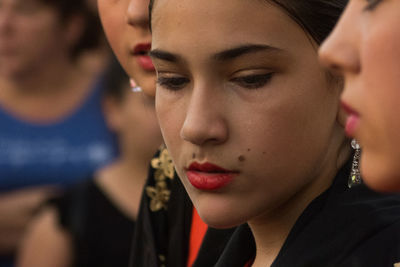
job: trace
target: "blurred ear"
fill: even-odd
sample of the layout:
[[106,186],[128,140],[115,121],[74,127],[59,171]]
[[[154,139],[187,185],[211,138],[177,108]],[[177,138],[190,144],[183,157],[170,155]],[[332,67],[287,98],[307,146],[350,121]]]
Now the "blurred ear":
[[82,15],[73,15],[67,20],[69,21],[66,21],[64,26],[65,40],[69,47],[73,47],[78,43],[84,32],[85,24],[85,20]]
[[122,103],[113,97],[107,96],[106,95],[103,99],[102,104],[104,115],[106,122],[107,125],[113,132],[118,133],[123,123],[122,114]]

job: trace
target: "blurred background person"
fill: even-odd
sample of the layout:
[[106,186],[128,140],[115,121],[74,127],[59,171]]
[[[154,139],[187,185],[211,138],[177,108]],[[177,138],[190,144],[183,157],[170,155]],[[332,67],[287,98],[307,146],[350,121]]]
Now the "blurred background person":
[[128,76],[116,62],[109,74],[109,86],[105,96],[106,117],[108,124],[118,137],[120,156],[114,163],[100,170],[94,174],[95,180],[91,179],[67,191],[63,197],[53,199],[33,222],[22,246],[18,266],[23,267],[66,267],[70,266],[81,267],[95,267],[128,266],[134,228],[134,222],[137,216],[142,191],[147,175],[148,165],[153,155],[162,142],[161,136],[154,110],[154,98],[147,96],[141,92],[132,92],[129,88]]
[[103,87],[100,70],[87,69],[82,62],[82,52],[98,48],[101,32],[101,28],[96,16],[83,0],[0,0],[0,167],[0,266],[7,266],[24,232],[26,224],[40,204],[45,198],[58,192],[58,188],[69,185],[86,178],[95,170],[113,160],[117,153],[114,137],[107,127],[103,115],[101,102]]
[[400,28],[396,27],[400,22],[400,1],[358,1],[350,0],[348,5],[335,29],[320,49],[320,58],[324,64],[344,76],[345,84],[341,99],[342,105],[347,114],[346,129],[347,135],[356,139],[362,149],[360,163],[361,173],[366,184],[373,189],[382,192],[400,192],[400,121],[399,117],[400,109]]

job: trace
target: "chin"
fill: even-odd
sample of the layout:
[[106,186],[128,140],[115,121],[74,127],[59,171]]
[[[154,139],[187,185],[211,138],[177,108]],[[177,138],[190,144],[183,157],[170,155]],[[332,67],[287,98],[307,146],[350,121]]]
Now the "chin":
[[230,205],[229,203],[225,203],[217,200],[213,201],[209,201],[205,200],[203,201],[198,201],[194,202],[197,210],[200,216],[205,223],[211,227],[219,229],[223,229],[230,228],[243,224],[247,221],[247,217],[243,214],[241,214],[236,205]]
[[203,215],[199,211],[199,214],[203,221],[209,226],[213,228],[220,229],[226,229],[238,226],[246,222],[246,221],[239,220],[235,218],[220,216],[222,215],[213,216],[207,215]]

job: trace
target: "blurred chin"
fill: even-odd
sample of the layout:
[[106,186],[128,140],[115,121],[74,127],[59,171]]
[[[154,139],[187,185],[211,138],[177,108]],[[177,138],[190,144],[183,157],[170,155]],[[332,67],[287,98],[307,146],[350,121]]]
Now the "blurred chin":
[[360,164],[361,166],[361,172],[363,180],[368,187],[375,191],[385,193],[391,193],[400,192],[400,163],[393,158],[389,157],[374,157],[366,152],[363,152]]

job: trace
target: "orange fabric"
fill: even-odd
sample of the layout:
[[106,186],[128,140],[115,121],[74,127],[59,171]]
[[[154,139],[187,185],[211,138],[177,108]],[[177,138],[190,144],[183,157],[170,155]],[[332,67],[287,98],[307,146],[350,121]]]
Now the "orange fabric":
[[252,259],[246,263],[244,267],[252,267],[253,263],[254,263],[254,259]]
[[188,261],[186,266],[191,267],[195,260],[199,251],[201,245],[206,232],[208,227],[202,220],[198,214],[195,208],[193,208],[192,217],[192,221],[190,233],[189,248]]

